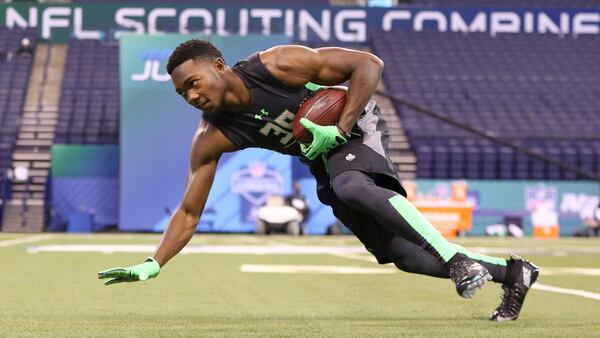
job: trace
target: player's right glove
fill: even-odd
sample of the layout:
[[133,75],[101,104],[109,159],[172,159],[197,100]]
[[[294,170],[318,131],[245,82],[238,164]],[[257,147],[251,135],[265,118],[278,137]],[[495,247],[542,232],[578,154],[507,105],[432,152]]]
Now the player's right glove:
[[310,160],[314,160],[318,155],[327,153],[336,147],[347,142],[347,139],[340,134],[337,126],[320,126],[305,118],[301,118],[300,122],[313,136],[313,142],[309,145],[301,144],[301,150],[304,156],[305,156]]
[[111,278],[103,284],[108,285],[124,282],[144,281],[145,280],[156,277],[160,271],[160,264],[152,257],[148,257],[144,263],[126,268],[117,267],[98,272],[98,279]]

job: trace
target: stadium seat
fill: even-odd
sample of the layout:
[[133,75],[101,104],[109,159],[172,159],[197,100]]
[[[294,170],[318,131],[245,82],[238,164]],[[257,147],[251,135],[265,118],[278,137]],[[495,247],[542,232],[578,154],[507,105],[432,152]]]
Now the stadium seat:
[[70,39],[59,107],[58,124],[56,130],[56,142],[67,143],[100,144],[118,144],[118,134],[116,122],[119,118],[119,85],[118,46],[99,41]]
[[[548,34],[505,34],[492,37],[484,33],[450,33],[424,30],[420,32],[397,31],[377,32],[372,35],[372,49],[387,63],[383,76],[387,89],[425,107],[477,128],[534,148],[542,154],[555,156],[569,164],[595,168],[600,158],[591,148],[586,150],[584,161],[577,145],[537,142],[581,139],[600,140],[598,129],[600,122],[600,77],[590,75],[599,73],[600,38],[596,36],[574,39]],[[432,167],[434,178],[456,177],[460,171],[452,161],[454,156],[465,162],[466,178],[515,179],[576,179],[577,175],[520,153],[503,149],[489,143],[466,143],[464,157],[455,149],[450,148],[450,158],[442,156],[434,147],[434,164],[427,164],[428,168],[417,173],[428,173]],[[400,116],[410,143],[433,137],[447,141],[455,137],[473,138],[474,136],[440,121],[424,116],[396,103],[395,108]],[[471,6],[479,2],[468,0],[451,0],[443,4]],[[499,4],[519,6],[519,1],[498,0]],[[421,0],[416,3],[441,5],[440,1]],[[429,160],[420,161],[421,152],[417,151],[418,166],[425,165]],[[569,1],[555,0],[570,8]]]
[[[20,57],[16,55],[10,60],[4,58],[0,59],[0,178],[11,165],[12,153],[15,147],[16,139],[21,123],[21,116],[24,103],[26,91],[33,59],[30,57]],[[17,51],[21,39],[27,37],[32,41],[32,45],[36,45],[35,29],[10,29],[4,26],[0,28],[0,52],[4,53]]]

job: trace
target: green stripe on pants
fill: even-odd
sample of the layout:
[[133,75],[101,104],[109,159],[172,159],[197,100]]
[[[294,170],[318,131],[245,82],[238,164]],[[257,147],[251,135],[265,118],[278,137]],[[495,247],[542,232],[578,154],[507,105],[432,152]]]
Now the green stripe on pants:
[[434,228],[431,224],[407,199],[400,195],[396,195],[388,200],[394,208],[425,241],[435,249],[446,263],[457,253],[461,253],[472,259],[483,261],[488,263],[506,266],[506,261],[505,259],[488,256],[470,252],[461,246],[448,242],[441,234],[438,230]]
[[393,207],[426,242],[434,248],[445,262],[448,262],[458,251],[456,247],[444,239],[440,232],[432,226],[429,222],[407,199],[400,195],[396,195],[388,200]]
[[451,245],[455,246],[458,252],[461,253],[474,260],[482,261],[488,263],[498,265],[506,266],[508,264],[507,263],[506,259],[502,258],[494,257],[468,251],[463,247],[459,245],[452,243],[448,243]]

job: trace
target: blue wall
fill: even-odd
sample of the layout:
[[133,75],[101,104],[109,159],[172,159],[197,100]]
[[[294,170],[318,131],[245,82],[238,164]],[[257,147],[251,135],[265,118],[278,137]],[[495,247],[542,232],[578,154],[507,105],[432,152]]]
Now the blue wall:
[[91,230],[100,230],[108,226],[117,225],[118,205],[118,145],[53,145],[52,151],[51,189],[52,195],[51,203],[52,213],[52,220],[55,230],[60,230],[60,224],[68,221],[73,215],[82,213],[91,215],[92,225]]

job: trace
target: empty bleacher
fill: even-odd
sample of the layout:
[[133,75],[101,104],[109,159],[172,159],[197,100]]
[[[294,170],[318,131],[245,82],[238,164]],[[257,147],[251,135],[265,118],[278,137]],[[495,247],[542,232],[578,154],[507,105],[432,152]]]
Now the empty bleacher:
[[92,40],[70,40],[59,106],[59,112],[55,143],[86,144],[118,144],[119,84],[119,72],[118,45]]
[[[561,38],[555,35],[525,34],[505,34],[494,38],[482,33],[463,34],[455,33],[391,31],[375,34],[372,39],[373,49],[386,63],[384,81],[390,91],[436,111],[468,124],[520,143],[537,151],[591,171],[600,172],[600,64],[597,60],[600,53],[600,41],[598,37]],[[397,109],[418,159],[418,176],[424,178],[508,178],[531,179],[574,179],[576,175],[563,171],[552,165],[517,154],[512,150],[472,136],[456,128],[397,105]]]
[[21,122],[21,117],[29,75],[31,70],[32,58],[30,54],[26,53],[19,54],[18,51],[20,43],[23,38],[28,38],[34,45],[36,39],[34,30],[23,30],[19,29],[13,30],[4,27],[0,27],[0,187],[3,186],[2,180],[6,172],[11,166],[11,162],[12,153],[15,147],[17,136]]
[[[207,4],[234,5],[238,4],[241,5],[247,5],[251,6],[259,4],[262,5],[277,5],[281,4],[281,0],[222,0],[216,1],[207,2]],[[305,4],[312,5],[328,5],[330,0],[292,0],[287,3]],[[167,4],[188,4],[193,3],[188,0],[146,0],[145,3],[150,3],[154,4],[158,3]],[[139,3],[139,0],[105,0],[104,3]],[[97,1],[93,0],[74,0],[73,3],[97,3]]]
[[441,7],[439,6],[453,7],[457,6],[466,7],[501,7],[524,8],[596,8],[600,7],[600,3],[596,0],[529,0],[525,1],[515,0],[407,0],[398,2],[408,4]]

